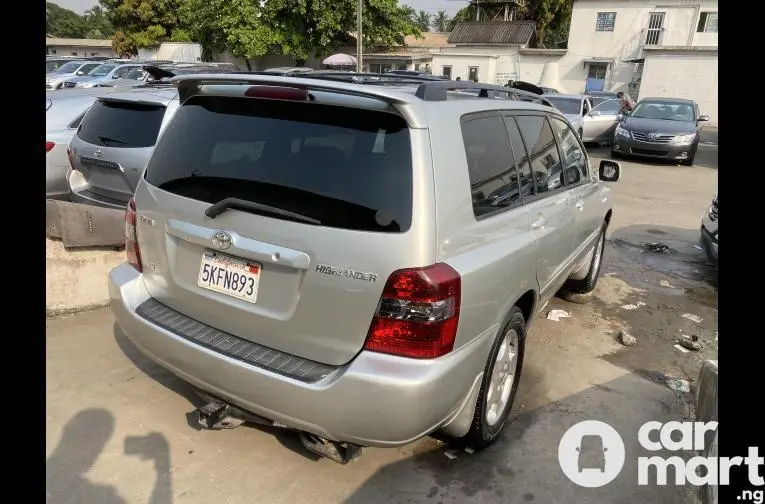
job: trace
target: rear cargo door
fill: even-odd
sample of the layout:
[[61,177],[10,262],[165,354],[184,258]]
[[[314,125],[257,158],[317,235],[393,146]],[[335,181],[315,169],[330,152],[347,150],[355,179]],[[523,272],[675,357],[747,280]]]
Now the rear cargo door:
[[[434,232],[430,233],[433,218],[432,177],[414,177],[415,170],[429,170],[429,144],[426,130],[410,130],[402,116],[387,111],[323,104],[320,99],[302,102],[200,95],[180,106],[160,137],[146,171],[146,181],[136,193],[145,285],[155,299],[186,315],[234,335],[301,357],[336,365],[348,362],[361,350],[388,275],[396,269],[429,265],[434,259]],[[228,198],[233,198],[232,206],[219,205]],[[210,212],[212,205],[218,203],[220,212]]]
[[133,194],[156,141],[165,112],[165,106],[161,104],[140,103],[102,98],[96,101],[83,119],[72,146],[75,156],[75,167],[81,172],[88,183],[90,191],[102,197],[120,201],[127,201]]

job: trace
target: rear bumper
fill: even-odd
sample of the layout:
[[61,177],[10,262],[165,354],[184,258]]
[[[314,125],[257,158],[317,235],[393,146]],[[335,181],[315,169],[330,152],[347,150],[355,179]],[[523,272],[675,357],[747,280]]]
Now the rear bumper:
[[123,210],[127,207],[128,201],[122,201],[111,198],[107,198],[90,191],[90,187],[83,179],[81,173],[71,169],[67,175],[67,183],[71,191],[71,200],[72,202],[114,209]]
[[68,168],[47,163],[46,166],[46,199],[52,199],[69,201],[71,193],[67,177]]
[[470,407],[471,392],[479,386],[483,370],[493,339],[493,333],[486,333],[451,354],[436,360],[416,360],[363,351],[350,363],[336,368],[326,376],[312,383],[306,383],[239,360],[191,341],[151,322],[135,312],[140,305],[150,299],[140,274],[126,263],[113,269],[108,276],[112,310],[121,329],[143,353],[190,384],[248,411],[288,426],[334,440],[369,446],[400,446],[411,442],[448,424]]
[[683,160],[693,156],[697,148],[697,144],[682,145],[662,144],[646,142],[642,142],[631,138],[629,139],[619,136],[615,136],[614,139],[613,151],[625,155],[672,160]]

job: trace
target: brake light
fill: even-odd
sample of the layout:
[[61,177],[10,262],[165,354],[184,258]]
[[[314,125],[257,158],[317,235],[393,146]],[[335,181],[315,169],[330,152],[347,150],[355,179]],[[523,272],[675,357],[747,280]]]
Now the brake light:
[[305,89],[291,87],[279,86],[256,85],[248,88],[244,95],[248,97],[279,100],[302,101],[308,100],[308,91]]
[[50,141],[46,141],[46,153],[50,152],[55,146],[56,145],[55,143]]
[[134,267],[138,272],[142,272],[142,266],[137,234],[137,212],[135,200],[131,199],[128,204],[125,216],[125,244],[128,263]]
[[413,358],[426,359],[437,358],[450,352],[453,348],[457,331],[461,299],[461,279],[459,273],[446,264],[440,263],[428,267],[398,270],[391,274],[387,281],[365,343],[365,350]]

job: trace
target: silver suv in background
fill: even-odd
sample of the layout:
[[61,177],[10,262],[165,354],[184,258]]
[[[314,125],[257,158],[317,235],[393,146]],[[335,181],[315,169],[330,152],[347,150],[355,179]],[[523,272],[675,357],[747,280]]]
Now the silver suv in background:
[[104,83],[123,78],[132,70],[137,68],[141,68],[141,64],[132,63],[104,62],[93,69],[86,75],[70,77],[64,81],[64,88],[86,88],[97,87]]
[[[540,308],[562,285],[579,292],[592,291],[598,279],[611,210],[610,190],[601,180],[617,181],[621,167],[613,161],[602,161],[599,179],[577,134],[558,110],[519,99],[489,99],[489,92],[507,94],[507,87],[389,75],[384,85],[339,82],[337,76],[287,77],[239,74],[178,77],[179,107],[160,137],[126,212],[127,262],[109,272],[110,303],[121,330],[148,356],[200,390],[208,404],[199,410],[199,424],[211,428],[233,427],[245,420],[298,430],[307,449],[341,463],[358,456],[361,446],[399,447],[438,430],[478,450],[491,444],[502,432],[517,390],[524,358],[526,330]],[[540,96],[513,90],[513,96],[537,101]],[[476,96],[452,91],[480,88]]]
[[52,72],[46,74],[46,90],[55,90],[62,89],[66,80],[77,77],[82,77],[86,76],[100,65],[100,62],[84,61],[70,61],[57,68]]
[[154,146],[167,113],[169,117],[177,104],[177,92],[174,86],[159,86],[139,89],[119,90],[97,99],[83,119],[70,144],[70,156],[72,167],[69,177],[72,201],[119,209],[124,209],[132,196]]

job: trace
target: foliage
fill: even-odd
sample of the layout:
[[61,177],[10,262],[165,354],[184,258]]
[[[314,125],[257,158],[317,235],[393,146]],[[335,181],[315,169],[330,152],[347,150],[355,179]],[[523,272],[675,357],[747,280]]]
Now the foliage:
[[416,26],[422,31],[429,31],[431,24],[432,19],[430,14],[423,10],[420,10],[417,14],[415,21]]
[[122,56],[137,54],[137,48],[154,47],[167,40],[184,41],[190,40],[183,21],[180,16],[181,9],[184,4],[184,0],[99,0],[100,5],[106,12],[107,18],[118,31],[113,37],[113,49]]
[[453,30],[457,23],[465,21],[474,21],[476,16],[476,9],[474,5],[471,4],[459,10],[452,19],[449,20],[447,26],[447,31],[451,32]]
[[536,32],[537,44],[541,47],[554,46],[559,44],[568,38],[568,32],[573,5],[573,0],[531,0],[528,5],[526,15],[527,18],[532,19],[536,22]]
[[112,27],[101,8],[96,6],[89,10],[82,16],[68,9],[63,8],[53,2],[46,2],[46,33],[57,37],[68,38],[108,38],[113,32]]
[[432,20],[432,24],[434,31],[439,32],[447,32],[450,21],[447,12],[442,10],[439,10],[436,15],[433,16]]

